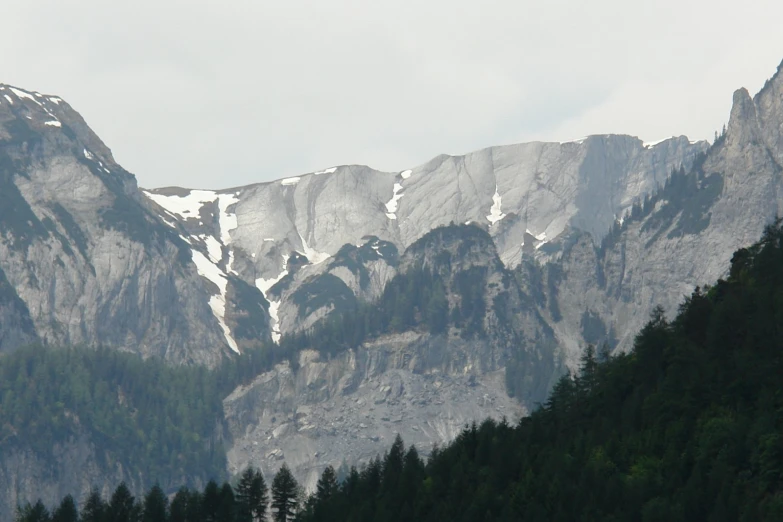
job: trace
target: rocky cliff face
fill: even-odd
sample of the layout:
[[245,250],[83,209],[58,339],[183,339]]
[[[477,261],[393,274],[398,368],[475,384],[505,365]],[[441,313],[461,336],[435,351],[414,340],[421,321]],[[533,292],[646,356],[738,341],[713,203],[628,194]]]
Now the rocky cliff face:
[[[572,365],[581,351],[580,341],[607,342],[621,349],[630,349],[635,334],[648,318],[653,308],[659,305],[672,315],[681,300],[699,285],[710,284],[724,275],[732,255],[737,249],[758,240],[765,226],[773,222],[783,209],[782,177],[783,75],[780,67],[777,73],[753,99],[744,88],[736,92],[727,130],[696,164],[693,169],[676,174],[658,192],[619,221],[603,243],[581,231],[575,231],[557,244],[557,257],[543,263],[542,277],[548,281],[548,301],[555,307],[541,307]],[[529,280],[532,269],[529,264],[521,270]]]
[[[62,99],[0,85],[0,296],[0,311],[7,320],[3,322],[0,349],[7,351],[32,340],[55,345],[100,344],[137,352],[144,356],[156,355],[175,363],[192,362],[214,366],[227,351],[229,343],[221,328],[227,312],[216,318],[213,295],[233,294],[233,302],[243,306],[242,315],[254,307],[266,305],[256,288],[247,289],[242,283],[215,290],[198,275],[198,263],[205,255],[191,246],[147,208],[148,203],[136,186],[135,178],[115,163],[109,150]],[[262,338],[267,326],[255,326],[254,341]]]
[[433,446],[451,440],[466,424],[488,416],[516,421],[526,410],[518,401],[511,399],[505,389],[505,367],[514,356],[526,358],[533,383],[529,399],[542,400],[556,371],[557,357],[552,333],[498,257],[490,236],[478,227],[462,225],[435,229],[409,247],[399,259],[396,288],[408,288],[424,270],[444,286],[444,318],[453,317],[442,331],[433,332],[421,325],[403,332],[386,334],[333,356],[307,350],[300,353],[296,370],[286,362],[259,376],[251,385],[238,388],[224,402],[227,423],[234,442],[228,455],[230,472],[237,473],[250,463],[273,475],[283,459],[308,488],[313,488],[325,465],[354,465],[369,461],[399,433],[426,454]]

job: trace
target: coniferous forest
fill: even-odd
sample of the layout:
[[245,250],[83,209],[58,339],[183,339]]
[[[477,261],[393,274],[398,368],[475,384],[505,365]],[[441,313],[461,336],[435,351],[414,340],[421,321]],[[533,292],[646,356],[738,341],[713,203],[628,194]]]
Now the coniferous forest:
[[768,227],[759,243],[734,253],[727,278],[687,296],[671,321],[658,309],[637,336],[631,353],[610,355],[606,350],[587,348],[578,374],[562,377],[545,403],[517,424],[488,421],[467,427],[451,444],[433,451],[427,462],[398,438],[387,452],[360,470],[352,469],[339,481],[333,468],[326,469],[315,492],[306,499],[286,468],[276,475],[268,492],[260,474],[248,469],[233,486],[209,483],[202,493],[183,489],[170,500],[157,487],[136,500],[121,486],[109,500],[94,494],[82,500],[80,511],[69,496],[50,510],[38,503],[20,507],[18,520],[147,521],[288,520],[315,521],[644,521],[783,521],[783,229],[780,222]]

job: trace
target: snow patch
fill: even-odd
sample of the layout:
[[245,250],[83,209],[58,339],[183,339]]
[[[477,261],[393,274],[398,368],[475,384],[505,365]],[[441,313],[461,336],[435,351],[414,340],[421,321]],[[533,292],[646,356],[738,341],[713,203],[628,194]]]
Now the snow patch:
[[216,264],[220,262],[223,256],[222,249],[222,245],[212,236],[201,235],[200,237],[205,243],[207,247],[208,254],[212,262]]
[[23,99],[28,99],[32,101],[40,106],[41,105],[39,101],[32,95],[24,91],[22,91],[13,87],[9,87],[9,88],[18,98]]
[[266,242],[273,242],[275,241],[274,238],[263,238],[263,241]]
[[403,179],[407,179],[411,176],[412,172],[411,170],[406,170],[402,172],[401,171],[400,175]]
[[286,178],[281,180],[281,184],[285,186],[286,185],[296,185],[301,179],[301,177],[292,177],[290,178]]
[[[85,158],[89,160],[93,160],[94,158],[94,156],[85,148],[83,151]],[[146,191],[145,194],[147,194]],[[149,195],[148,196],[149,198]]]
[[279,321],[279,317],[278,313],[280,305],[280,301],[269,301],[269,314],[272,321],[271,325],[272,329],[271,336],[274,343],[278,344],[281,338],[281,334]]
[[256,287],[261,291],[265,298],[267,291],[284,277],[288,274],[287,267],[287,259],[283,255],[283,265],[281,273],[277,277],[268,279],[260,278],[256,279],[255,282]]
[[486,216],[487,220],[493,225],[497,222],[503,219],[506,215],[501,211],[502,199],[498,191],[497,184],[496,189],[493,198],[493,204],[490,210],[490,214]]
[[218,195],[218,204],[220,213],[219,217],[219,221],[221,240],[224,245],[228,245],[231,241],[230,232],[238,227],[238,222],[236,214],[228,212],[228,207],[238,202],[239,202],[238,193],[235,194],[222,194]]
[[267,294],[268,290],[288,274],[287,267],[287,259],[283,255],[283,268],[281,272],[277,277],[268,279],[260,278],[255,280],[256,287],[261,291],[264,296],[270,303],[269,310],[271,321],[271,327],[272,331],[271,335],[274,343],[279,343],[281,336],[278,312],[280,304],[280,301],[272,301],[267,298]]
[[580,144],[584,143],[588,138],[587,136],[581,138],[567,141],[561,142],[559,143],[562,144],[573,143]]
[[313,265],[316,265],[322,262],[331,257],[328,253],[323,252],[319,252],[309,247],[307,243],[300,233],[299,236],[302,243],[304,251],[304,254]]
[[56,120],[52,121],[47,121],[43,123],[48,126],[61,127],[61,122],[60,122]]
[[386,216],[390,219],[397,219],[396,214],[398,202],[404,194],[399,193],[404,187],[399,183],[395,183],[393,187],[393,194],[391,199],[385,205],[387,211]]
[[58,105],[61,101],[62,103],[62,99],[58,97],[51,97],[47,98],[52,102]]
[[333,167],[320,171],[314,172],[313,174],[317,176],[318,175],[328,174],[333,173],[337,170],[337,167]]
[[12,106],[14,102],[12,98],[6,94],[4,96]]
[[172,213],[184,218],[197,217],[203,204],[214,202],[218,196],[214,191],[196,190],[192,190],[188,195],[183,197],[162,195],[144,191],[144,194],[150,199],[165,209]]
[[227,289],[227,279],[225,274],[214,264],[200,252],[192,250],[192,258],[199,274],[215,284],[219,290],[219,294],[212,295],[208,303],[222,330],[228,344],[233,351],[239,353],[238,345],[231,335],[230,330],[225,322],[226,293]]

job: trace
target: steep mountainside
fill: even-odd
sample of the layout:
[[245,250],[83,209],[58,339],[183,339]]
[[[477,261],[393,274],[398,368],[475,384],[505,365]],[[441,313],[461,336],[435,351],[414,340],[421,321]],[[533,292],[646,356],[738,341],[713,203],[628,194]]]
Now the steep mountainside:
[[[478,226],[465,225],[437,228],[413,244],[399,258],[399,273],[389,284],[377,307],[345,312],[345,321],[329,331],[319,329],[302,345],[320,348],[300,351],[296,369],[286,362],[236,390],[224,402],[227,424],[235,442],[228,455],[230,472],[238,472],[249,463],[273,474],[283,459],[310,489],[325,466],[366,462],[377,454],[379,443],[389,443],[399,431],[425,451],[454,437],[465,424],[487,416],[516,419],[526,411],[506,393],[504,370],[511,360],[524,361],[523,400],[527,405],[544,400],[555,376],[560,374],[554,338],[530,299],[521,293],[513,274],[505,268],[496,253],[491,237]],[[357,322],[371,325],[364,339],[352,344],[351,336],[364,328],[353,326]]]
[[557,258],[542,267],[533,262],[523,264],[519,271],[524,281],[540,280],[547,295],[547,305],[541,308],[571,362],[576,361],[583,346],[575,341],[581,338],[593,342],[604,340],[623,349],[630,348],[634,336],[647,319],[654,306],[661,305],[671,316],[684,295],[689,295],[695,286],[706,284],[724,275],[733,251],[758,238],[765,226],[783,214],[783,65],[753,99],[744,88],[736,91],[727,130],[690,171],[682,170],[675,173],[661,190],[643,201],[601,242],[581,231],[574,231],[561,241]]
[[[225,322],[242,323],[242,315],[257,311],[248,336],[257,343],[268,330],[265,319],[266,304],[259,292],[235,278],[221,278],[210,273],[212,266],[203,253],[190,247],[185,240],[148,209],[148,204],[136,186],[135,178],[115,163],[109,150],[62,99],[0,85],[0,314],[4,318],[0,342],[0,350],[7,351],[32,340],[54,345],[100,344],[149,355],[159,355],[174,363],[194,362],[213,366],[234,342],[222,330]],[[242,312],[223,311],[225,299],[242,308]],[[199,277],[199,272],[207,272],[219,288]]]

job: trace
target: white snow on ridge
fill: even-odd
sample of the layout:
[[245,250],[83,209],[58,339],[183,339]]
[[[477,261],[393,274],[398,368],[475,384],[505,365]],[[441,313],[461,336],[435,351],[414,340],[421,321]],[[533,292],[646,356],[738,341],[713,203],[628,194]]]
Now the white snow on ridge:
[[227,208],[233,204],[239,202],[238,193],[236,194],[222,194],[218,195],[218,204],[220,212],[219,220],[221,240],[224,245],[228,245],[231,241],[230,232],[238,227],[238,222],[236,214],[229,214]]
[[[86,159],[93,160],[94,158],[94,156],[85,148],[83,152]],[[150,194],[146,192],[145,193],[146,196],[150,197]]]
[[187,196],[181,197],[173,195],[171,196],[144,191],[144,194],[150,199],[165,209],[172,213],[185,218],[198,217],[201,207],[206,203],[214,202],[218,196],[214,191],[198,190],[192,190]]
[[49,97],[48,100],[58,105],[62,100],[61,98],[57,97]]
[[400,175],[403,179],[407,179],[411,176],[412,172],[411,170],[406,170],[402,172],[401,171]]
[[53,121],[46,121],[45,124],[46,125],[48,126],[61,127],[61,122],[57,121],[59,120],[55,120]]
[[581,138],[567,141],[561,142],[559,143],[562,144],[573,143],[580,144],[584,143],[588,138],[588,136],[586,136]]
[[393,194],[391,199],[385,205],[387,211],[386,216],[390,219],[397,219],[396,213],[398,205],[398,202],[404,194],[399,193],[404,187],[399,183],[395,183],[393,187]]
[[6,94],[4,96],[12,106],[14,102],[12,98]]
[[281,184],[285,186],[290,185],[294,185],[298,183],[301,179],[301,177],[293,177],[289,178],[286,178],[281,180]]
[[493,225],[497,222],[503,219],[506,215],[501,211],[502,199],[498,192],[497,184],[496,189],[493,198],[493,204],[490,210],[490,214],[486,216],[487,220]]
[[225,315],[227,279],[223,272],[200,252],[192,250],[192,259],[197,268],[199,275],[206,278],[217,286],[219,290],[219,294],[211,296],[208,303],[222,330],[228,344],[233,351],[239,353],[238,345],[231,335],[230,330],[225,322]]
[[9,87],[9,88],[18,98],[23,99],[27,99],[31,100],[40,106],[41,105],[39,101],[32,95],[24,91],[17,89],[13,87]]
[[333,173],[337,170],[337,167],[333,167],[320,171],[314,172],[313,174],[317,176],[318,175],[328,174]]

